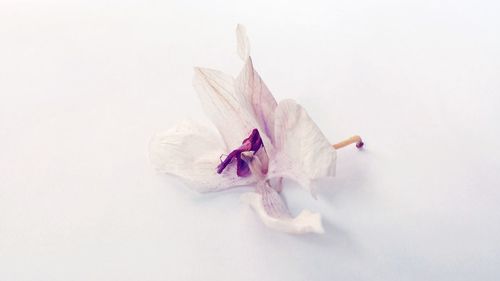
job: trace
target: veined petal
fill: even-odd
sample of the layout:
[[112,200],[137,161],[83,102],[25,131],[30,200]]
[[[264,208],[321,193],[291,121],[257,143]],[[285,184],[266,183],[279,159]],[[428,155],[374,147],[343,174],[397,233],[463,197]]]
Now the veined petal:
[[310,185],[313,180],[325,177],[333,177],[335,174],[336,152],[330,143],[302,107],[292,100],[283,100],[278,106],[275,112],[275,150],[271,158],[273,160],[270,164],[269,177],[287,177],[296,181],[304,187],[312,191]]
[[272,229],[294,234],[313,233],[324,233],[321,221],[321,215],[317,213],[313,213],[308,210],[303,210],[298,216],[294,218],[291,216],[285,203],[275,189],[267,186],[262,190],[262,189],[258,192],[250,192],[246,193],[241,196],[242,201],[250,205],[256,212],[264,224],[268,227]]
[[179,124],[165,133],[158,134],[152,138],[149,148],[150,152],[150,160],[155,167],[160,172],[170,174],[178,177],[185,181],[193,190],[200,192],[211,192],[223,190],[231,187],[251,184],[257,181],[253,176],[243,177],[238,177],[236,173],[236,165],[229,165],[222,174],[217,174],[216,168],[219,163],[219,159],[226,151],[222,142],[219,137],[205,127],[186,121]]
[[216,126],[226,145],[226,151],[239,146],[242,139],[246,138],[253,128],[256,128],[256,123],[251,113],[251,109],[245,97],[235,92],[235,87],[234,78],[219,71],[205,68],[195,68],[195,72],[193,84],[198,94],[205,112],[214,125]]
[[262,132],[264,145],[267,149],[272,150],[272,144],[274,141],[274,112],[277,106],[277,102],[259,75],[254,68],[251,57],[248,57],[245,64],[236,81],[237,92],[246,99],[251,109],[253,115],[259,126],[260,131]]

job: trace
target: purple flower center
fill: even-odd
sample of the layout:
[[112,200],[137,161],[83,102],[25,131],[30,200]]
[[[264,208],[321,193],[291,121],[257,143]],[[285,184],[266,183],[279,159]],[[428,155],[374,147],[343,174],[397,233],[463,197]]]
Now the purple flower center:
[[239,148],[235,149],[229,153],[225,159],[217,166],[217,173],[221,174],[226,167],[230,164],[233,159],[236,159],[237,167],[237,175],[240,177],[245,177],[250,175],[250,169],[245,161],[241,157],[241,153],[247,151],[251,151],[255,153],[263,146],[262,140],[259,133],[258,129],[253,129],[249,137],[243,140],[242,144]]

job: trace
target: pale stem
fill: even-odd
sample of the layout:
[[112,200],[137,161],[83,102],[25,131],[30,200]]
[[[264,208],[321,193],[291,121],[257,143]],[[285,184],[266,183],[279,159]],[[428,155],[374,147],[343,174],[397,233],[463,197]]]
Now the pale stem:
[[364,144],[360,136],[356,135],[338,143],[332,145],[335,149],[339,149],[351,144],[356,143],[356,147],[359,149],[361,149],[362,148]]

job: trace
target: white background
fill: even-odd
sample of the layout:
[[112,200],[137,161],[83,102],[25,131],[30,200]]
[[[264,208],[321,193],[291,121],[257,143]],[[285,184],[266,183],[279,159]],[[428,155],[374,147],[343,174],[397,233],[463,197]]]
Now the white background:
[[[500,6],[497,1],[219,1],[91,1],[69,2],[4,1],[0,1],[0,280],[436,280],[498,280],[500,276],[500,125]],[[234,30],[237,23],[247,25],[255,65],[277,99],[293,98],[303,105],[333,143],[356,133],[364,136],[367,150],[359,152],[351,146],[338,152],[337,176],[331,185],[321,187],[318,201],[292,183],[287,183],[284,194],[294,214],[305,208],[323,213],[326,235],[291,236],[266,229],[250,209],[238,200],[244,189],[203,196],[191,192],[178,180],[156,174],[148,162],[147,147],[151,136],[185,118],[206,121],[191,84],[193,65],[208,66],[236,75],[242,65],[236,54]]]

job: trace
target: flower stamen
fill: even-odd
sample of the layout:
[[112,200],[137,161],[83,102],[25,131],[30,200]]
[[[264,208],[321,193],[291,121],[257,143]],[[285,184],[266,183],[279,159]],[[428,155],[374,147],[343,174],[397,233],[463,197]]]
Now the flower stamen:
[[362,149],[364,145],[364,143],[361,138],[360,136],[356,135],[338,143],[332,145],[335,149],[339,149],[351,144],[356,143],[356,147],[359,149]]

